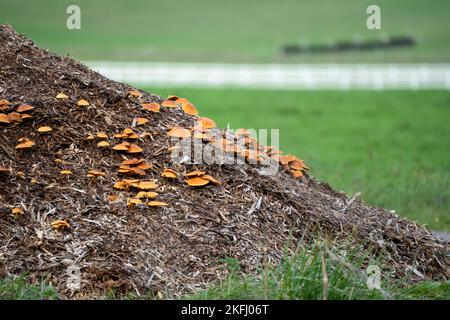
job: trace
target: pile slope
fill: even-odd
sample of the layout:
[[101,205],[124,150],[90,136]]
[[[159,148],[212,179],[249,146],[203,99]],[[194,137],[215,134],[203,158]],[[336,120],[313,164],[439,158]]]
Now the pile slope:
[[[274,175],[264,175],[263,165],[244,162],[232,164],[191,164],[173,161],[173,136],[185,137],[199,121],[195,107],[185,100],[174,97],[168,102],[162,98],[107,79],[68,57],[59,57],[42,50],[8,26],[2,25],[0,29],[0,114],[0,218],[0,262],[10,274],[29,273],[32,278],[42,277],[55,286],[63,297],[97,297],[112,289],[118,292],[160,292],[167,297],[175,297],[195,290],[227,275],[221,264],[223,258],[238,258],[245,271],[253,271],[267,257],[269,262],[277,262],[285,251],[318,238],[332,242],[345,241],[363,247],[373,256],[383,255],[386,260],[384,271],[395,276],[407,276],[413,281],[424,279],[445,280],[449,278],[448,246],[438,240],[424,227],[385,210],[367,205],[356,198],[350,198],[309,176],[303,163],[296,160]],[[200,129],[201,145],[220,147],[205,136],[211,131]],[[187,177],[183,175],[195,170],[204,172]],[[202,119],[206,126],[215,126],[207,119]],[[298,168],[288,168],[294,163]]]

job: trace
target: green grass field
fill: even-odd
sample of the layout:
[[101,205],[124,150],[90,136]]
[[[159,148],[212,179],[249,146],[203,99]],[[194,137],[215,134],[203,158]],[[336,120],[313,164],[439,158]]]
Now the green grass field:
[[229,123],[231,128],[248,127],[258,129],[280,128],[281,148],[286,152],[293,153],[305,159],[312,168],[312,175],[330,183],[333,187],[351,194],[362,191],[362,198],[371,204],[395,210],[400,214],[440,230],[450,230],[450,124],[450,92],[446,91],[366,91],[313,91],[282,91],[187,89],[146,88],[147,91],[164,95],[175,94],[188,98],[197,105],[202,115],[214,118],[222,128]]
[[[364,0],[317,1],[311,0],[284,0],[280,1],[262,0],[241,1],[181,0],[152,1],[140,0],[121,1],[101,0],[91,1],[85,0],[1,0],[0,5],[0,23],[10,23],[19,31],[32,38],[39,45],[61,54],[70,54],[79,59],[159,61],[283,62],[450,62],[450,21],[448,17],[450,2],[446,0],[423,1],[419,0],[376,0],[381,9],[382,30],[371,31],[366,28],[366,7],[374,1]],[[417,40],[418,45],[414,48],[360,53],[309,55],[286,57],[280,54],[280,46],[290,43],[325,43],[336,40],[375,39],[395,35],[409,35]],[[66,25],[66,7],[71,4],[78,4],[81,9],[81,30],[67,30]]]

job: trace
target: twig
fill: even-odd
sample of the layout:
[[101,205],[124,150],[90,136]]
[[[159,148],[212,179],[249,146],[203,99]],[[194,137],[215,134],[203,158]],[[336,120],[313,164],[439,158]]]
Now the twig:
[[326,269],[326,261],[324,253],[321,254],[322,265],[323,283],[323,300],[328,300],[328,288],[329,284],[328,275]]

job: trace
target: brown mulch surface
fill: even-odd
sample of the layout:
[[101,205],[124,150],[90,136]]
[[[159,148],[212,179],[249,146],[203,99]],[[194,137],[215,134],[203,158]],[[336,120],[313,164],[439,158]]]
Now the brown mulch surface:
[[[10,173],[0,173],[0,265],[4,265],[9,274],[28,272],[35,278],[42,276],[56,287],[63,297],[97,297],[110,289],[143,293],[150,290],[171,298],[193,291],[227,275],[220,259],[228,257],[239,259],[245,271],[251,272],[260,264],[267,249],[269,261],[278,261],[289,243],[308,242],[317,236],[336,241],[350,238],[355,244],[363,245],[375,255],[382,253],[387,260],[386,269],[392,270],[396,276],[410,275],[411,281],[426,279],[449,280],[448,246],[436,239],[428,229],[385,210],[367,205],[356,198],[351,199],[307,175],[297,180],[283,170],[272,176],[262,175],[259,165],[244,164],[200,165],[173,163],[167,148],[170,144],[167,130],[175,126],[193,127],[196,117],[188,115],[178,108],[162,108],[160,113],[143,112],[140,102],[161,102],[165,99],[144,92],[140,98],[130,97],[128,92],[134,88],[107,79],[68,57],[59,57],[42,50],[8,26],[2,25],[0,29],[0,99],[10,100],[12,109],[23,103],[35,107],[28,113],[33,117],[16,124],[0,123],[0,166],[11,169]],[[117,167],[124,159],[133,158],[107,148],[97,148],[98,140],[86,140],[86,135],[104,131],[110,137],[131,126],[134,118],[146,116],[151,122],[133,129],[138,133],[148,133],[135,141],[144,151],[142,156],[151,166],[144,179],[157,179],[158,201],[168,202],[168,207],[127,206],[127,198],[137,192],[113,190],[113,185],[124,177],[117,172]],[[193,188],[184,183],[182,174],[196,169],[205,171],[221,181],[221,186],[211,185],[201,188]],[[73,291],[67,286],[67,271],[74,266],[81,269],[81,290]],[[56,231],[50,223],[57,219],[68,220],[70,229]],[[30,149],[14,149],[23,136],[37,144]],[[179,174],[176,180],[161,178],[163,168],[171,168]],[[107,175],[96,179],[87,177],[88,170],[100,170]],[[37,133],[37,128],[48,125],[54,130],[46,134]],[[13,208],[22,208],[23,214],[16,217],[11,213]],[[76,106],[82,97],[91,104],[86,107]],[[61,91],[70,97],[64,100],[54,98]],[[69,170],[73,173],[68,176],[59,174],[61,170]],[[117,195],[119,200],[112,202],[108,199],[112,195]],[[116,144],[118,139],[109,138],[111,145]]]

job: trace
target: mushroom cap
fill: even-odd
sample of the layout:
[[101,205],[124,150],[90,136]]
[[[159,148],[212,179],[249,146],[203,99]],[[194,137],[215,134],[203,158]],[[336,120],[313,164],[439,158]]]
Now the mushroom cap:
[[136,168],[137,168],[141,170],[147,170],[152,168],[153,166],[151,164],[145,163],[142,163],[138,164]]
[[303,171],[299,170],[292,170],[290,171],[292,176],[295,178],[300,178],[304,176],[304,175]]
[[175,100],[177,104],[189,103],[188,99],[184,98],[177,98],[179,99]]
[[134,197],[139,199],[144,198],[155,198],[159,195],[158,194],[157,192],[147,191],[141,191]]
[[104,132],[100,132],[95,135],[99,138],[104,139],[108,139],[108,135]]
[[66,221],[68,220],[56,220],[52,222],[51,223],[52,228],[57,229],[61,229],[70,228],[70,224]]
[[157,189],[157,183],[156,185],[155,181],[140,181],[136,183],[135,183],[130,184],[138,189],[143,190]]
[[93,170],[89,170],[87,176],[89,177],[93,177],[106,176],[106,174],[100,171]]
[[14,207],[16,208],[12,208],[11,213],[17,217],[18,216],[23,214],[23,209],[19,207]]
[[121,165],[136,165],[144,162],[144,159],[143,158],[137,159],[138,158],[135,158],[131,159],[122,161]]
[[178,96],[174,95],[169,95],[167,99],[167,100],[172,101],[176,101],[180,99]]
[[175,127],[173,128],[166,134],[172,137],[181,138],[187,138],[191,136],[191,131],[187,129],[180,127]]
[[130,96],[137,97],[138,97],[142,96],[142,93],[140,91],[136,90],[131,90],[126,93]]
[[304,164],[303,161],[299,160],[294,160],[290,162],[289,163],[289,167],[292,169],[297,170],[301,170],[304,168]]
[[131,139],[138,139],[139,137],[139,135],[135,133],[130,133],[132,134],[128,134],[126,138]]
[[206,172],[195,170],[193,171],[192,171],[188,173],[184,174],[184,176],[189,177],[194,177],[201,176],[205,174],[206,174]]
[[30,148],[36,144],[34,142],[30,140],[25,138],[22,138],[18,141],[22,143],[20,143],[14,148],[17,149],[23,149]]
[[137,198],[128,198],[127,201],[127,206],[131,207],[139,204],[142,204],[142,200]]
[[84,99],[80,99],[77,103],[78,106],[89,106],[89,102],[88,101]]
[[297,160],[297,158],[295,156],[291,155],[283,155],[285,156],[280,156],[279,159],[280,163],[284,165],[287,164],[292,161]]
[[182,108],[183,112],[189,115],[198,115],[198,111],[197,109],[193,104],[189,103],[183,103]]
[[177,175],[175,171],[171,169],[164,169],[163,173],[160,175],[167,178],[173,179],[177,178]]
[[143,152],[143,149],[139,147],[139,146],[135,144],[131,144],[128,148],[128,153],[132,154],[135,153],[139,153]]
[[32,110],[33,109],[35,108],[30,105],[26,104],[24,104],[20,105],[20,106],[16,108],[16,111],[20,113]]
[[61,92],[56,95],[56,99],[68,99],[69,97],[65,94]]
[[47,126],[43,126],[39,128],[38,129],[37,131],[41,133],[44,133],[53,131],[53,129],[51,127]]
[[121,190],[126,190],[128,188],[128,184],[123,181],[124,180],[116,182],[113,186],[113,188]]
[[125,142],[118,144],[113,147],[112,149],[118,151],[128,151],[129,149],[129,144]]
[[152,207],[159,206],[168,206],[168,204],[164,202],[158,201],[151,201],[146,204],[149,206],[154,206]]
[[21,114],[20,116],[23,121],[23,119],[32,118],[32,116],[28,114]]
[[9,124],[10,122],[10,120],[7,114],[1,113],[0,114],[0,123],[5,123]]
[[147,123],[150,121],[147,118],[143,117],[139,117],[137,118],[136,119],[136,124],[138,125],[142,125]]
[[216,123],[211,119],[206,117],[199,117],[198,120],[198,125],[203,128],[210,129],[214,128],[216,127]]
[[102,141],[98,143],[97,146],[97,147],[102,148],[106,148],[110,146],[109,142],[105,141]]
[[161,107],[158,103],[154,102],[150,102],[152,103],[142,103],[141,105],[143,109],[148,111],[155,112],[160,112],[160,107]]
[[166,100],[161,103],[161,106],[165,107],[174,108],[178,107],[178,104],[174,101],[170,100]]
[[123,131],[123,135],[124,134],[130,135],[128,134],[133,134],[134,132],[132,128],[127,127],[127,129],[126,127]]
[[10,122],[14,122],[18,123],[22,122],[22,115],[20,113],[14,112],[12,112],[8,114],[8,117]]
[[205,179],[211,182],[216,185],[220,185],[221,184],[218,180],[213,177],[209,175],[202,175],[201,178],[204,179]]
[[194,177],[184,181],[190,186],[194,186],[194,187],[207,185],[210,181],[201,177]]

